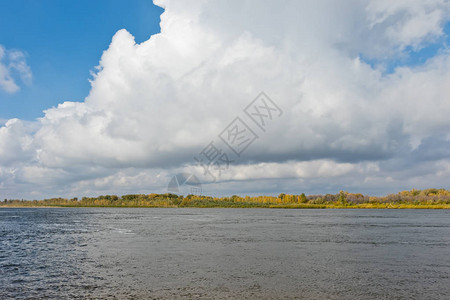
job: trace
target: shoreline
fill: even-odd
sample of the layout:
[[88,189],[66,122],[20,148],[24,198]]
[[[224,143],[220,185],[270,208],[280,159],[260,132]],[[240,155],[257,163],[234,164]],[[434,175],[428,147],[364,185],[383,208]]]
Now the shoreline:
[[314,195],[280,193],[278,196],[242,196],[234,195],[230,197],[217,197],[202,195],[189,195],[185,196],[170,193],[160,194],[153,193],[149,194],[129,194],[120,196],[114,195],[101,195],[96,197],[66,198],[61,197],[39,200],[32,200],[6,199],[0,203],[0,207],[39,207],[43,208],[60,207],[102,207],[145,208],[259,208],[286,209],[450,209],[450,190],[430,188],[425,190],[402,191],[397,193],[384,196],[372,196],[342,191],[336,194]]
[[377,206],[369,205],[336,206],[328,205],[321,205],[313,206],[315,205],[301,206],[272,205],[266,206],[197,206],[135,206],[131,205],[129,206],[125,205],[121,206],[77,206],[63,205],[45,206],[11,205],[0,205],[0,209],[5,208],[171,208],[175,209],[180,208],[190,208],[194,209],[199,208],[213,208],[236,209],[299,209],[380,209],[384,210],[407,209],[421,209],[434,210],[438,209],[441,210],[450,209],[450,205],[399,205],[385,206],[375,205]]

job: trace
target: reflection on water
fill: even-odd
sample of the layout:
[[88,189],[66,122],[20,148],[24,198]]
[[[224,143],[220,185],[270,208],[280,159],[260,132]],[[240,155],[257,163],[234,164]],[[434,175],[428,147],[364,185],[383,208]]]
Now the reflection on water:
[[139,209],[115,208],[0,208],[0,299],[70,298],[125,299],[220,298],[259,299],[264,298],[335,299],[450,299],[450,210],[320,210],[242,209]]

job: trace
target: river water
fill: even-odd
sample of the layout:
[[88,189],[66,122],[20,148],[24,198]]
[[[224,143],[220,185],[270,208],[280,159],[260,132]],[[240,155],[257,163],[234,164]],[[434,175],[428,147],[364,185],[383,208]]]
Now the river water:
[[1,208],[0,213],[0,299],[425,299],[450,299],[450,210],[358,210],[219,209],[107,208]]

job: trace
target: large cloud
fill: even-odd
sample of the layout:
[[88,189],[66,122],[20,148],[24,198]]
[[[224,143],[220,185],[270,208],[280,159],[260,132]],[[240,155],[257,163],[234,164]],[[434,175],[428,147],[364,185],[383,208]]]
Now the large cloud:
[[[216,136],[237,116],[245,116],[242,110],[263,89],[284,111],[282,117],[273,121],[266,132],[255,130],[259,137],[240,158],[230,155],[235,162],[228,170],[216,175],[218,182],[207,185],[207,190],[221,194],[237,192],[246,193],[290,191],[349,188],[380,193],[413,186],[445,185],[449,170],[449,152],[444,150],[450,139],[449,99],[450,55],[445,49],[419,67],[400,67],[387,76],[382,69],[365,63],[364,58],[388,61],[407,55],[405,49],[419,49],[444,37],[443,27],[449,18],[449,1],[378,1],[369,3],[349,0],[312,2],[290,1],[155,1],[166,10],[161,17],[161,33],[140,44],[136,44],[132,35],[123,29],[116,33],[109,48],[104,52],[92,82],[92,89],[84,102],[66,102],[45,111],[45,116],[32,125],[11,119],[0,131],[0,176],[5,194],[9,196],[38,197],[52,195],[74,195],[107,193],[163,191],[171,176],[178,172],[195,172],[206,183],[212,181],[192,159],[212,140],[225,149]],[[442,147],[441,151],[426,147],[428,143]]]

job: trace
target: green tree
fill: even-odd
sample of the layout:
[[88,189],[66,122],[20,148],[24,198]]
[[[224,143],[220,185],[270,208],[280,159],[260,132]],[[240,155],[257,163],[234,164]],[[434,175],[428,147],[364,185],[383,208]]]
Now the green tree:
[[339,195],[338,202],[340,205],[345,205],[343,206],[347,205],[346,193],[344,191],[340,191]]
[[302,193],[299,197],[299,203],[306,203],[308,201],[306,197],[305,193]]

